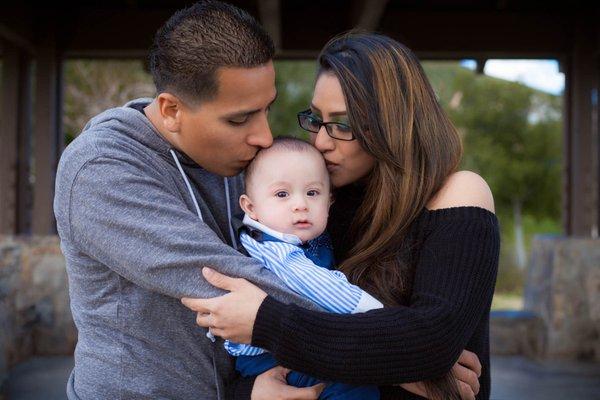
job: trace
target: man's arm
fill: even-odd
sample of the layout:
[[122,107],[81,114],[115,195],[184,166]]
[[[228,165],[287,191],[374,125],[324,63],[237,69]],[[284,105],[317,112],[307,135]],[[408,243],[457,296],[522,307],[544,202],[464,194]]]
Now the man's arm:
[[292,292],[271,272],[263,268],[259,262],[243,255],[221,241],[219,237],[187,207],[179,195],[164,182],[164,178],[158,172],[151,174],[141,165],[132,165],[130,160],[121,160],[100,156],[84,164],[78,172],[70,188],[69,200],[62,207],[63,218],[67,219],[67,234],[78,249],[139,286],[177,298],[185,296],[198,297],[208,297],[224,294],[221,290],[214,288],[205,281],[201,273],[201,267],[208,266],[218,271],[250,280],[280,299],[313,309],[315,305]]

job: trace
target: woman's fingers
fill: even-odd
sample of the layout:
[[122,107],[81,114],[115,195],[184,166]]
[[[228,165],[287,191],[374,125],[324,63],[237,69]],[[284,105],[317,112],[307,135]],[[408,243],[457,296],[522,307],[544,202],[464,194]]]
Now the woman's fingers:
[[459,382],[459,389],[462,400],[475,400],[475,394],[469,385],[463,382]]
[[215,305],[220,297],[216,297],[208,299],[190,298],[182,298],[181,301],[185,306],[193,311],[204,314],[210,314],[213,309],[214,309]]
[[202,268],[203,277],[213,286],[229,291],[232,291],[238,288],[241,283],[246,280],[239,278],[233,278],[226,275],[220,273],[210,268],[206,267]]
[[480,389],[480,385],[477,374],[472,370],[465,367],[457,363],[452,367],[452,372],[454,376],[459,382],[459,383],[463,383],[469,386],[471,390],[474,394],[478,394]]
[[214,327],[214,322],[212,317],[211,314],[197,313],[196,320],[197,325],[207,328]]
[[467,350],[463,350],[457,362],[475,372],[478,377],[480,377],[482,368],[480,361],[476,354]]

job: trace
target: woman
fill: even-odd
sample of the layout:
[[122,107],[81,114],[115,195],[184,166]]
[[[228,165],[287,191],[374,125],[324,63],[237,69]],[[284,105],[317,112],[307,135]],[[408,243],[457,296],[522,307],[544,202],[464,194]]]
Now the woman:
[[232,292],[219,298],[206,300],[184,300],[185,304],[199,312],[197,322],[223,338],[268,349],[282,365],[328,380],[359,384],[377,384],[382,386],[382,398],[415,398],[401,387],[392,385],[407,382],[427,381],[419,390],[431,398],[447,397],[457,389],[449,373],[463,349],[473,351],[482,363],[479,398],[488,398],[490,390],[489,361],[489,313],[497,271],[499,236],[491,192],[483,179],[471,172],[455,172],[461,156],[461,146],[457,132],[441,108],[416,57],[403,45],[385,36],[374,34],[352,33],[334,39],[327,44],[319,57],[319,72],[310,109],[299,114],[300,126],[312,132],[312,140],[327,162],[333,184],[337,189],[329,226],[339,267],[352,281],[383,302],[387,308],[362,314],[338,315],[313,312],[278,302],[248,282],[211,273],[205,274],[210,282]]

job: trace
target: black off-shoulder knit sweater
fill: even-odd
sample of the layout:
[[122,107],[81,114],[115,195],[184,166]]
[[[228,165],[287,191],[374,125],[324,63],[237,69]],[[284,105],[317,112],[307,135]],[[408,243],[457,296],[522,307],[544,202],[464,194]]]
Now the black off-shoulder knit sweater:
[[[414,399],[421,398],[391,384],[426,380],[441,376],[451,369],[463,349],[475,352],[483,365],[478,399],[488,399],[490,394],[489,335],[489,314],[496,278],[500,243],[498,221],[493,213],[479,207],[457,207],[430,211],[425,208],[412,225],[407,240],[414,244],[411,249],[411,258],[416,264],[412,295],[407,306],[390,307],[361,314],[344,315],[315,312],[278,302],[270,296],[265,299],[258,312],[253,331],[252,345],[261,347],[271,351],[280,364],[290,369],[304,372],[321,379],[356,384],[376,384],[381,386],[382,399]],[[362,197],[359,187],[350,186],[338,192],[330,217],[330,231],[337,260],[342,259],[354,243],[347,235],[349,226]],[[238,382],[236,398],[249,397],[252,381]]]

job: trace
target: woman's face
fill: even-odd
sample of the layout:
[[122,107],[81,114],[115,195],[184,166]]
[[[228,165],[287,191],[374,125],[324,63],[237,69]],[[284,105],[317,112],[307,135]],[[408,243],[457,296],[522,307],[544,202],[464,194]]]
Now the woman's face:
[[[338,140],[330,137],[327,133],[325,127],[321,127],[318,133],[311,133],[311,141],[324,156],[331,179],[332,184],[336,187],[341,187],[359,180],[367,175],[373,168],[375,164],[375,159],[363,149],[357,140],[349,141]],[[316,83],[311,105],[312,112],[325,122],[340,122],[348,124],[348,120],[344,96],[338,79],[334,74],[325,72],[320,74]]]

